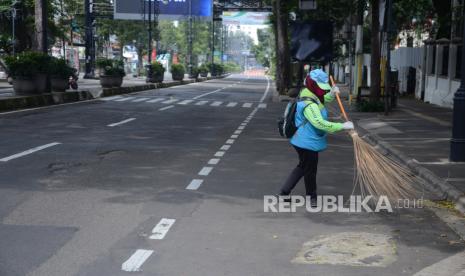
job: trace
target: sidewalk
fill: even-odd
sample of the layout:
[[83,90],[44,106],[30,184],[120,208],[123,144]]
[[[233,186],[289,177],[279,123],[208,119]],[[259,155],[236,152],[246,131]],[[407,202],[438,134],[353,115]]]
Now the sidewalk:
[[[435,190],[442,193],[442,198],[457,201],[465,196],[465,163],[455,163],[449,161],[452,113],[451,109],[436,106],[412,99],[399,99],[398,107],[393,110],[387,117],[380,113],[363,113],[354,111],[350,112],[351,119],[355,121],[356,127],[363,129],[371,135],[370,140],[381,145],[380,146],[411,167],[431,184]],[[342,91],[347,93],[347,87],[340,86]]]

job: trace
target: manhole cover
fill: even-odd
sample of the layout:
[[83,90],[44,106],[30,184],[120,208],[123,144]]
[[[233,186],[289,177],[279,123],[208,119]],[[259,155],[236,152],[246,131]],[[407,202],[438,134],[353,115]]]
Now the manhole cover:
[[386,235],[361,232],[344,232],[331,235],[326,235],[320,236],[303,244],[302,248],[291,262],[299,264],[325,264],[340,265],[359,266],[384,267],[392,263],[396,260],[396,247],[394,242],[391,237]]

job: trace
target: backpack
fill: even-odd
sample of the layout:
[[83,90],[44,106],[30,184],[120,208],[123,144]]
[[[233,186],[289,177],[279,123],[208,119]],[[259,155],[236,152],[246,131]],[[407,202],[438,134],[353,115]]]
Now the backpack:
[[289,139],[292,138],[297,131],[300,126],[296,126],[295,120],[297,108],[297,105],[299,101],[304,101],[308,100],[318,104],[315,99],[307,97],[305,97],[296,99],[290,101],[286,107],[284,112],[284,116],[279,119],[278,122],[278,130],[281,136]]

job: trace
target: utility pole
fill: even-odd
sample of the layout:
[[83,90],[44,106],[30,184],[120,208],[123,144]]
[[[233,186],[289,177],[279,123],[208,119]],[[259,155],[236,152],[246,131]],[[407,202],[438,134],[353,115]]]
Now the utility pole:
[[84,4],[85,6],[85,73],[84,78],[88,79],[90,78],[94,78],[95,50],[93,30],[93,0],[85,0]]
[[453,115],[452,136],[450,150],[450,161],[457,162],[465,162],[465,7],[462,7],[463,11],[462,22],[463,27],[462,34],[462,41],[461,80],[461,84],[459,88],[454,95],[453,111]]
[[152,68],[151,63],[152,65],[152,0],[149,0],[148,3],[148,58],[147,73],[146,82],[152,82],[152,74],[153,76]]

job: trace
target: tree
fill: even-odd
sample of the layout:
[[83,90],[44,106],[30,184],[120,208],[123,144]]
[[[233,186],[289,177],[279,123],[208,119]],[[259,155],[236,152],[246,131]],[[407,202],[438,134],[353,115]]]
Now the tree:
[[379,101],[381,87],[380,86],[381,79],[380,64],[380,43],[379,39],[380,35],[379,12],[379,0],[371,0],[371,27],[372,25],[371,34],[371,67],[370,74],[371,78],[370,93],[370,101],[375,102]]
[[289,8],[284,0],[276,0],[273,4],[273,12],[274,18],[273,23],[274,35],[275,33],[277,63],[276,70],[276,83],[277,89],[280,94],[284,94],[289,84],[290,76],[290,62],[289,39],[288,35],[289,15]]

